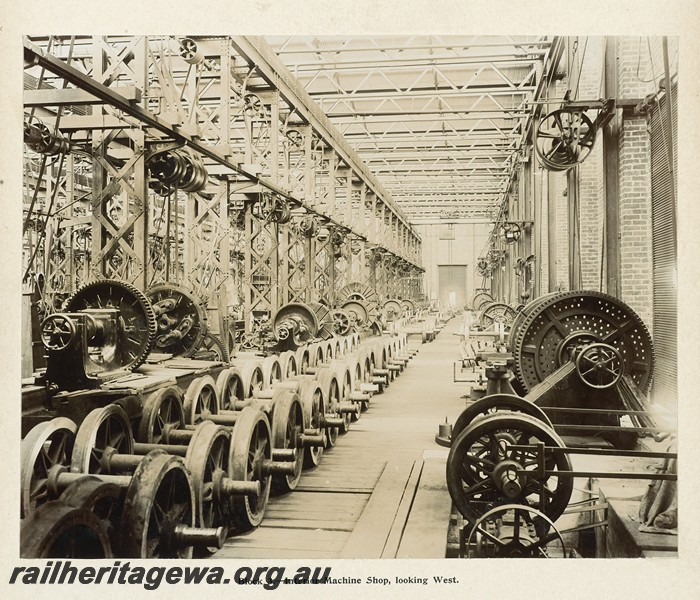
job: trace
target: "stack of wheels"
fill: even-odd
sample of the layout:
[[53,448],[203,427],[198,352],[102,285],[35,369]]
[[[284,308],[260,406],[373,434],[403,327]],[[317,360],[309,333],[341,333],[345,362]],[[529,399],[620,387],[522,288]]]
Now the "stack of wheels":
[[23,557],[87,557],[185,558],[219,549],[229,535],[243,532],[262,523],[270,494],[285,494],[297,488],[303,469],[317,467],[323,455],[370,405],[370,399],[401,372],[414,353],[408,352],[406,334],[371,338],[361,345],[358,333],[339,338],[335,337],[274,356],[237,355],[233,365],[222,370],[215,380],[210,374],[194,378],[183,392],[177,385],[158,389],[145,398],[140,418],[132,424],[118,402],[91,412],[79,428],[64,417],[37,425],[22,441],[22,499],[21,552]]
[[[37,425],[22,441],[22,487],[21,556],[29,558],[65,557],[86,558],[110,557],[149,558],[190,558],[194,548],[219,548],[223,545],[234,508],[234,498],[243,494],[259,494],[259,485],[249,486],[233,477],[229,465],[232,449],[230,432],[209,423],[193,430],[187,444],[164,448],[157,444],[139,444],[134,441],[130,422],[124,410],[117,403],[91,411],[79,429],[68,419],[60,418]],[[212,487],[215,493],[205,495],[203,491]]]
[[[289,492],[296,488],[300,479],[303,462],[303,445],[310,442],[304,439],[305,428],[301,401],[294,391],[283,387],[280,379],[266,378],[263,372],[264,365],[257,362],[243,364],[241,368],[231,367],[220,374],[217,383],[209,375],[193,380],[187,389],[183,406],[185,423],[188,427],[206,420],[222,426],[232,427],[234,436],[239,429],[243,432],[245,448],[253,445],[252,449],[262,466],[254,467],[252,456],[247,464],[241,464],[241,468],[248,470],[250,478],[254,476],[252,469],[262,468],[269,476],[270,484],[265,484],[264,494]],[[255,527],[262,519],[265,506],[254,506],[247,498],[242,503],[243,527]],[[274,358],[272,371],[277,372],[279,368],[277,357],[267,357]],[[260,386],[253,385],[259,377],[264,381]]]

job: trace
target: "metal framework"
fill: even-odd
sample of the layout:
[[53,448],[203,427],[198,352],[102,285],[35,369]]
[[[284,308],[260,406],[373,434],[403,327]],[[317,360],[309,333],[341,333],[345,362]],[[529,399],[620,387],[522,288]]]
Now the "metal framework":
[[413,223],[440,219],[481,220],[491,218],[503,202],[521,150],[527,140],[527,129],[556,38],[541,36],[413,36],[375,37],[284,37],[268,38],[274,50],[370,169]]
[[[107,277],[123,279],[143,289],[165,280],[183,284],[204,300],[212,314],[213,332],[222,327],[232,311],[251,315],[270,314],[282,303],[294,300],[334,302],[334,289],[348,281],[375,279],[375,270],[365,257],[368,248],[392,258],[386,264],[401,264],[413,277],[420,278],[420,240],[405,215],[376,176],[261,38],[142,36],[55,36],[25,38],[25,111],[70,145],[69,153],[48,158],[26,150],[25,263],[27,274],[45,273],[47,300],[54,304],[86,281]],[[149,164],[170,151],[202,166],[207,175],[195,187],[177,180],[165,186],[155,180]],[[281,223],[262,206],[269,197],[292,212],[291,222]],[[317,231],[309,236],[298,228],[303,219],[314,219]],[[379,278],[386,281],[389,268],[380,267]]]

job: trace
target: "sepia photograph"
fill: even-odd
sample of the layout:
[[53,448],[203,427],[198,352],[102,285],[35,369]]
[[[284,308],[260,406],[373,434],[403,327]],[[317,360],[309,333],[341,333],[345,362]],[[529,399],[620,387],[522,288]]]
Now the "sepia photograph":
[[[310,593],[462,596],[472,577],[525,576],[522,558],[552,559],[564,590],[567,573],[602,573],[590,588],[616,598],[615,572],[655,574],[683,572],[698,516],[678,495],[696,485],[694,471],[676,466],[694,462],[678,437],[693,398],[683,394],[683,339],[697,327],[681,290],[698,290],[681,265],[697,254],[684,236],[694,215],[683,211],[683,161],[693,155],[683,123],[696,106],[682,101],[698,72],[684,66],[692,45],[676,30],[603,33],[547,21],[539,30],[511,19],[508,31],[446,28],[327,29],[209,27],[147,21],[136,30],[44,21],[40,28],[15,30],[2,41],[19,60],[2,64],[16,90],[9,106],[22,139],[2,150],[15,172],[3,239],[13,260],[5,294],[14,301],[13,339],[3,346],[18,367],[5,390],[15,416],[2,425],[11,480],[2,514],[18,534],[3,541],[3,585],[18,593],[102,589],[131,594],[146,590],[233,593],[278,591],[302,598]],[[477,599],[513,593],[492,588],[479,583]],[[269,2],[256,2],[263,15],[273,10]],[[681,598],[678,578],[668,593]]]

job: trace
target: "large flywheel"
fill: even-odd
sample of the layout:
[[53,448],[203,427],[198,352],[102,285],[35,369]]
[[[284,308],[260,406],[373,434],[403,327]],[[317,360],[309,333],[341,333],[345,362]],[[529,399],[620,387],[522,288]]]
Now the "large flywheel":
[[[577,351],[592,344],[600,344],[614,349],[611,353],[612,365],[619,355],[625,375],[629,375],[643,393],[648,391],[652,380],[654,357],[651,337],[640,317],[625,303],[609,295],[594,291],[574,291],[554,294],[536,305],[519,326],[514,338],[513,351],[515,359],[514,370],[518,380],[527,392],[573,358]],[[604,364],[598,356],[594,362]]]

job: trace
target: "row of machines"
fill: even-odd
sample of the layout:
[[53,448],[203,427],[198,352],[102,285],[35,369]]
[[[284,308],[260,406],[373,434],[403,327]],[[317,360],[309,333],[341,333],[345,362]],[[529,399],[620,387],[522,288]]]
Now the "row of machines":
[[597,291],[554,292],[515,308],[485,297],[474,300],[479,312],[476,329],[506,326],[507,338],[479,356],[485,363],[485,386],[474,386],[466,407],[451,427],[443,426],[435,441],[450,448],[446,473],[448,490],[465,526],[459,532],[459,555],[467,557],[542,557],[567,555],[564,539],[555,524],[571,504],[575,477],[650,479],[660,481],[676,481],[675,472],[586,473],[572,469],[572,455],[676,459],[676,452],[648,452],[639,446],[640,437],[652,436],[659,442],[673,433],[652,414],[647,398],[654,370],[654,352],[650,333],[638,314],[621,300]]
[[373,303],[357,296],[340,317],[323,305],[296,303],[285,305],[269,320],[266,347],[237,350],[229,361],[212,355],[206,344],[206,312],[200,302],[179,285],[161,284],[143,293],[127,283],[104,279],[84,286],[66,301],[61,311],[45,316],[38,330],[46,358],[46,367],[38,370],[22,388],[21,497],[20,554],[25,558],[48,557],[98,558],[102,557],[177,558],[206,555],[223,546],[225,540],[261,524],[270,495],[286,494],[296,489],[304,470],[315,468],[374,400],[403,370],[417,350],[408,348],[408,336],[400,329],[412,319],[394,313],[388,332],[372,320]]

